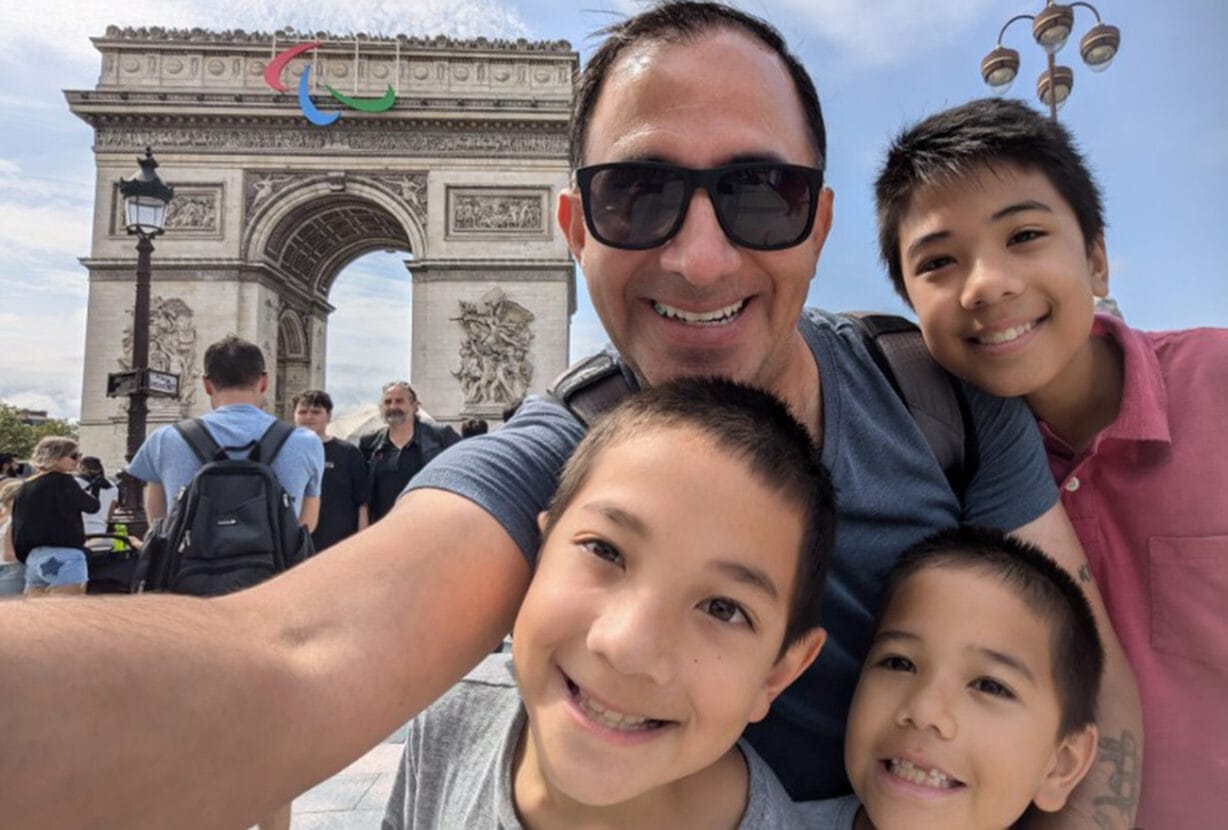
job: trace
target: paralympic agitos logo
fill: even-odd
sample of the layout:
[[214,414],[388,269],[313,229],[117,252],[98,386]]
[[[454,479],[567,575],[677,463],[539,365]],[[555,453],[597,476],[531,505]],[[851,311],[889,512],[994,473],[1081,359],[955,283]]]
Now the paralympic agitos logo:
[[[322,46],[322,42],[317,41],[297,45],[278,53],[265,68],[263,77],[267,86],[278,92],[285,93],[289,89],[281,82],[281,76],[286,65],[295,57]],[[311,66],[304,66],[298,85],[298,102],[305,117],[315,126],[329,126],[341,117],[341,111],[326,112],[319,109],[312,100],[308,91]],[[363,112],[376,113],[387,111],[394,105],[396,98],[393,87],[389,85],[381,98],[363,98],[346,96],[325,83],[325,88],[331,96],[349,108]]]

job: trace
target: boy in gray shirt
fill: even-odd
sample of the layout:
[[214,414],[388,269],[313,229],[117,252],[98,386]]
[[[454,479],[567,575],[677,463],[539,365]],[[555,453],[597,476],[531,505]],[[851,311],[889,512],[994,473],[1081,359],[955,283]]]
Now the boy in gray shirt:
[[540,518],[544,539],[536,573],[515,624],[511,659],[495,654],[411,724],[383,828],[526,828],[558,826],[801,828],[800,815],[768,767],[740,736],[747,723],[763,719],[775,697],[815,658],[826,636],[819,624],[819,600],[834,533],[834,490],[806,431],[774,397],[727,380],[687,380],[651,388],[625,401],[591,429],[568,463],[551,506]]

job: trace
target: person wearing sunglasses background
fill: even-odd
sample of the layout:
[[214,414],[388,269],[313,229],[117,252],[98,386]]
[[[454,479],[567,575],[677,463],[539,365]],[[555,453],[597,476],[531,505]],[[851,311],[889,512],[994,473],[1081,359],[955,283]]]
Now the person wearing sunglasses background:
[[13,502],[11,526],[12,544],[17,560],[26,564],[24,594],[28,597],[84,594],[88,581],[83,514],[96,514],[101,507],[98,498],[80,487],[74,477],[80,457],[77,441],[70,438],[50,436],[41,439],[32,452],[31,462],[37,471],[17,489]]
[[[775,392],[814,436],[838,490],[838,538],[823,619],[830,643],[814,666],[785,693],[747,737],[797,799],[847,793],[841,747],[848,704],[872,628],[880,582],[900,549],[963,520],[1010,531],[1041,546],[1074,575],[1083,571],[1085,560],[1059,504],[1034,424],[1022,406],[966,389],[977,426],[980,464],[962,500],[952,492],[914,421],[844,318],[803,307],[832,218],[833,196],[816,177],[827,165],[824,127],[814,84],[775,30],[761,20],[716,3],[668,2],[609,27],[577,82],[570,153],[576,184],[560,194],[557,219],[584,274],[622,375],[633,385],[652,385],[683,376],[720,375]],[[119,615],[136,630],[159,628],[136,648],[111,648],[84,669],[93,699],[124,688],[127,711],[173,711],[152,731],[110,711],[104,720],[77,709],[54,723],[54,735],[28,725],[22,714],[70,683],[46,661],[20,660],[1,643],[0,775],[13,782],[0,801],[13,825],[69,826],[85,809],[98,826],[164,826],[198,807],[217,825],[239,825],[336,771],[439,696],[476,664],[507,632],[524,595],[540,540],[536,519],[554,491],[559,470],[585,431],[574,415],[554,401],[529,397],[507,425],[449,448],[421,472],[386,519],[276,579],[234,596],[189,605],[174,598],[143,597],[120,610],[88,608],[54,622],[88,637],[99,616]],[[1135,740],[1141,734],[1135,686],[1093,585],[1083,580],[1108,649],[1100,733]],[[1066,827],[1129,827],[1133,805],[1115,798],[1109,776],[1128,782],[1132,760],[1104,757],[1059,819]],[[5,630],[47,621],[0,607]],[[44,759],[38,775],[7,759],[27,757],[37,750]]]

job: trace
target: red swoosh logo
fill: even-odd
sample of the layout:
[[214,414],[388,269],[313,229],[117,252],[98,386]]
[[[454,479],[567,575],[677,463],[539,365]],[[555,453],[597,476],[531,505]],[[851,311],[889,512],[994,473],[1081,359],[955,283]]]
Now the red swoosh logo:
[[287,63],[298,55],[321,46],[323,42],[309,42],[292,47],[276,55],[266,67],[263,75],[265,83],[271,88],[279,92],[285,93],[289,90],[281,81],[282,72]]

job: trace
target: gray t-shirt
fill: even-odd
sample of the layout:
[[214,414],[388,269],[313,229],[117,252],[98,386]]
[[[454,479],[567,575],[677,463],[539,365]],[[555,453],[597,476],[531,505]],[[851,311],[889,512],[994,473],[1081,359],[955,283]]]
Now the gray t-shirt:
[[[462,828],[472,830],[522,830],[512,799],[512,767],[516,746],[527,723],[508,654],[489,655],[474,671],[410,723],[404,752],[382,825],[382,830],[435,830],[439,828]],[[804,830],[800,814],[764,761],[743,741],[738,746],[746,760],[749,774],[747,803],[738,830]]]
[[853,830],[855,818],[860,807],[860,803],[854,794],[820,801],[802,802],[795,805],[802,817],[803,823],[808,830]]
[[[161,484],[165,492],[169,508],[202,464],[180,433],[172,426],[164,426],[150,435],[142,445],[129,466],[129,473],[142,480]],[[296,428],[286,441],[271,466],[279,482],[294,502],[296,514],[301,510],[303,496],[319,496],[324,467],[323,445],[317,435],[304,428]],[[259,439],[274,421],[273,416],[251,405],[237,404],[219,407],[201,417],[207,431],[220,447],[242,447]],[[243,453],[231,452],[233,457],[243,457]]]
[[[871,637],[883,578],[904,548],[935,532],[967,522],[1010,531],[1034,520],[1055,504],[1057,495],[1035,421],[1021,401],[996,398],[964,384],[976,431],[979,462],[962,506],[912,416],[868,353],[860,332],[849,320],[817,310],[807,310],[798,325],[820,368],[823,410],[822,460],[831,473],[837,489],[838,524],[835,556],[830,568],[822,616],[828,639],[816,662],[776,700],[767,719],[747,729],[747,738],[798,801],[830,798],[850,792],[843,765],[843,738],[848,705]],[[451,491],[472,500],[501,522],[531,562],[540,542],[536,518],[555,490],[561,467],[584,433],[581,425],[561,405],[531,397],[508,424],[493,433],[463,441],[440,456],[409,485]]]

